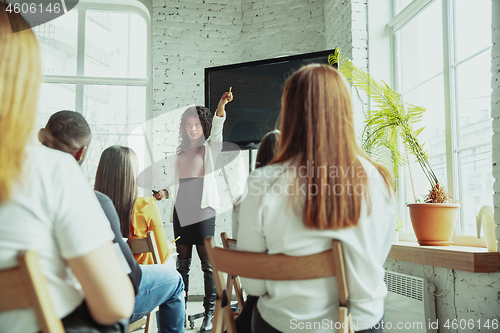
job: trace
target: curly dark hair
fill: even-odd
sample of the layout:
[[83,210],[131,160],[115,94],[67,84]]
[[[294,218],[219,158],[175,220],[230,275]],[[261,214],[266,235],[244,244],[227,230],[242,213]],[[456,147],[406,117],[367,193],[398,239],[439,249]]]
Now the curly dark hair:
[[[180,153],[185,150],[189,148],[190,144],[190,139],[188,134],[185,128],[188,118],[192,116],[197,117],[200,121],[201,125],[203,129],[204,140],[205,140],[209,137],[211,132],[213,115],[211,113],[209,109],[203,106],[195,106],[187,109],[182,115],[181,120],[179,131],[179,145],[177,149],[177,153]],[[197,153],[201,153],[202,149],[202,144],[204,141],[202,141],[197,149]]]

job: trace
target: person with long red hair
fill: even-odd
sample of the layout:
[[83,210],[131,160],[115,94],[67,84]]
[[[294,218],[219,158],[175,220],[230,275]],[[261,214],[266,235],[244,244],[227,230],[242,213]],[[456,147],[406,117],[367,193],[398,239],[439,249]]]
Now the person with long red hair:
[[[396,223],[392,177],[386,168],[373,161],[358,145],[355,135],[350,87],[342,74],[331,66],[312,64],[299,69],[287,80],[283,93],[279,129],[281,133],[278,154],[268,165],[251,173],[247,183],[248,193],[241,204],[237,249],[254,252],[281,253],[293,256],[311,255],[330,249],[332,239],[341,240],[344,250],[351,311],[357,332],[381,332],[379,328],[384,316],[384,301],[387,291],[384,281],[384,263],[390,250]],[[252,331],[261,333],[272,332],[297,332],[304,328],[308,332],[334,332],[338,314],[339,298],[335,277],[302,281],[270,281],[242,279],[243,285],[249,295],[260,296],[252,318]]]

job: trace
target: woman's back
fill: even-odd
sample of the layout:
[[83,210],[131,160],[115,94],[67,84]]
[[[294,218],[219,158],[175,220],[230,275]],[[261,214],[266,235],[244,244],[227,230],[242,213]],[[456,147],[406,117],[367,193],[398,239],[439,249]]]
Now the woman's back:
[[[30,148],[20,181],[16,183],[11,199],[0,206],[0,269],[16,265],[16,258],[19,251],[30,249],[36,250],[39,254],[42,271],[47,278],[52,299],[58,315],[62,318],[74,310],[82,301],[84,297],[80,286],[69,269],[66,260],[84,255],[104,245],[114,238],[108,222],[86,180],[74,159],[70,155],[42,146]],[[22,310],[15,313],[0,313],[0,331],[19,332],[37,332],[36,318],[33,310]]]
[[[286,169],[291,163],[275,164],[254,171],[250,176],[248,182],[248,194],[241,205],[240,218],[240,229],[238,233],[238,249],[300,256],[318,253],[331,248],[331,239],[341,239],[344,249],[350,300],[350,307],[354,318],[375,324],[379,321],[383,314],[383,301],[387,291],[383,279],[383,270],[382,265],[389,252],[395,228],[395,212],[393,202],[384,179],[373,164],[364,159],[360,159],[368,177],[367,185],[371,202],[371,213],[367,217],[365,201],[363,203],[358,227],[330,230],[311,229],[304,226],[302,206],[311,190],[294,184],[297,175],[293,170],[300,172],[297,168]],[[263,281],[243,279],[243,284],[250,295],[262,295],[258,306],[263,319],[279,330],[290,332],[307,322],[317,322],[317,328],[326,328],[331,326],[322,326],[323,320],[336,322],[338,313],[338,293],[335,278],[305,281]],[[323,189],[326,194],[329,189],[326,185]],[[334,195],[334,189],[330,189],[330,195]],[[313,329],[309,332],[322,331]]]

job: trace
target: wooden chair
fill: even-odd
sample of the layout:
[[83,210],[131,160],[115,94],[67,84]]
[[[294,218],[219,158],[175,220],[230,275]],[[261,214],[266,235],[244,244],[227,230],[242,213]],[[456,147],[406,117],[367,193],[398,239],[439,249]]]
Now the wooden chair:
[[19,264],[17,267],[6,269],[0,271],[0,312],[19,309],[34,308],[40,328],[43,333],[64,333],[64,329],[61,321],[56,312],[49,293],[47,280],[41,271],[37,252],[32,250],[21,252],[18,256]]
[[[227,295],[231,297],[228,298],[232,298],[233,286],[234,290],[238,304],[239,310],[238,312],[233,312],[233,318],[237,317],[241,312],[242,307],[243,309],[244,301],[243,294],[240,281],[238,276],[227,274],[227,283],[226,285]],[[223,246],[226,249],[236,250],[236,246],[237,242],[236,240],[228,237],[226,232],[221,232],[221,238]]]
[[[153,231],[148,231],[146,237],[142,238],[128,238],[127,242],[131,249],[132,254],[152,253],[153,260],[154,264],[161,264],[160,258],[154,235]],[[134,322],[129,325],[129,332],[135,331],[145,325],[144,333],[149,333],[150,328],[152,324],[152,316],[158,309],[158,307],[146,316]]]
[[212,265],[217,291],[217,295],[212,332],[217,333],[222,332],[224,325],[228,333],[236,333],[236,329],[228,298],[229,293],[223,279],[223,272],[231,275],[255,279],[272,280],[301,280],[331,277],[336,276],[339,295],[339,322],[343,323],[339,333],[355,332],[351,324],[352,320],[347,307],[348,293],[343,255],[341,242],[337,240],[332,240],[332,249],[317,254],[297,257],[280,254],[272,254],[237,251],[216,247],[213,237],[206,237],[205,243],[209,259]]

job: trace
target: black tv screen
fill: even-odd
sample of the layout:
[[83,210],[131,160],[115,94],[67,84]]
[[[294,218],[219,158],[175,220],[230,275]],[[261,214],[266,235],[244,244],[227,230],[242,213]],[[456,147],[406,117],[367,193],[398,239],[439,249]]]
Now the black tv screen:
[[257,148],[263,136],[276,127],[276,123],[281,107],[281,97],[286,80],[292,73],[304,65],[312,63],[328,63],[328,54],[334,54],[334,49],[318,52],[228,65],[209,68],[205,68],[205,104],[213,113],[216,109],[220,98],[231,86],[234,99],[226,108],[228,112],[223,134],[225,142],[230,142],[236,144],[242,149],[250,149]]

